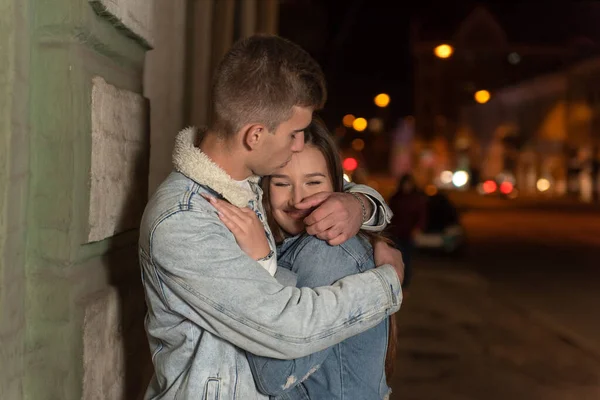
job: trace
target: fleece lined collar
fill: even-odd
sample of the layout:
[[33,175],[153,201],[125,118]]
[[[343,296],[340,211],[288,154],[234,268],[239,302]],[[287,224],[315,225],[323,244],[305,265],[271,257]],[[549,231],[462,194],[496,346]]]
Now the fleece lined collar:
[[[249,201],[254,199],[253,194],[244,189],[238,182],[234,180],[220,167],[198,148],[194,145],[197,135],[203,132],[194,127],[188,127],[177,134],[173,154],[173,163],[176,170],[198,183],[209,187],[220,194],[231,203],[239,207],[246,207]],[[253,183],[258,183],[260,178],[256,176],[252,176],[248,180]]]

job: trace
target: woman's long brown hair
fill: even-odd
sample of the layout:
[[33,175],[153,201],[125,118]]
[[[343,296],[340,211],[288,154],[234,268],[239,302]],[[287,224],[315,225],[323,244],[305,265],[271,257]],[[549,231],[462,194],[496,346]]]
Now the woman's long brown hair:
[[[329,174],[331,178],[334,192],[343,192],[343,169],[338,148],[325,125],[319,118],[315,117],[305,132],[305,143],[317,148],[325,158]],[[388,345],[386,354],[385,367],[386,378],[389,383],[393,374],[397,351],[398,330],[397,321],[393,314],[389,318]],[[279,243],[284,239],[285,235],[283,231],[279,226],[274,219],[269,199],[270,195],[270,177],[267,176],[262,179],[261,185],[264,193],[263,199],[263,203],[268,222],[275,239]],[[376,241],[383,241],[393,246],[393,241],[381,234],[366,231],[362,231],[358,234],[368,240],[373,246]]]

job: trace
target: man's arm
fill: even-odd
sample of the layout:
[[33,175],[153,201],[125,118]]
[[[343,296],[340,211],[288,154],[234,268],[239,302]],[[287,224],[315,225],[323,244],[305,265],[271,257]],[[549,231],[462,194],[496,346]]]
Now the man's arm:
[[200,211],[189,210],[177,212],[161,222],[152,232],[149,276],[155,276],[164,301],[173,311],[185,316],[203,328],[241,348],[254,354],[277,358],[298,358],[326,348],[374,326],[400,307],[402,296],[397,271],[390,265],[345,278],[331,286],[309,289],[282,286],[255,261],[242,252],[230,231],[226,229],[216,215]]
[[367,200],[371,210],[368,220],[364,223],[362,225],[360,229],[369,231],[380,232],[384,230],[391,221],[393,213],[379,192],[369,186],[350,182],[344,182],[344,192],[353,192],[362,195]]
[[[346,276],[358,273],[362,270],[357,263],[356,258],[351,255],[341,246],[329,246],[320,240],[311,237],[299,239],[303,241],[300,245],[293,263],[293,270],[297,275],[298,287],[316,287],[329,285]],[[277,396],[293,388],[305,380],[320,367],[325,360],[333,351],[333,347],[326,349],[304,357],[290,360],[283,360],[258,356],[248,353],[248,358],[255,382],[258,388],[262,393],[272,396]],[[323,259],[329,259],[335,264],[330,267],[321,266]]]

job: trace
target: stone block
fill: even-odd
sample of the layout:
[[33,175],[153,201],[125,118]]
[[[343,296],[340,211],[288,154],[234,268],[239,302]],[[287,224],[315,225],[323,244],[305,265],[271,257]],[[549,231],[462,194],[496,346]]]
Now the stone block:
[[110,85],[102,77],[95,77],[93,81],[92,98],[92,121],[91,176],[88,242],[98,241],[129,229],[136,228],[145,203],[147,187],[148,151],[147,110],[146,101],[141,95]]
[[93,7],[102,15],[106,15],[110,16],[113,23],[120,27],[126,28],[129,31],[142,39],[151,46],[153,45],[153,0],[89,0]]
[[110,288],[88,305],[85,312],[83,330],[83,363],[84,367],[83,388],[83,399],[90,400],[119,399],[124,398],[125,384],[125,361],[124,342],[121,324],[121,307],[119,295],[116,289]]

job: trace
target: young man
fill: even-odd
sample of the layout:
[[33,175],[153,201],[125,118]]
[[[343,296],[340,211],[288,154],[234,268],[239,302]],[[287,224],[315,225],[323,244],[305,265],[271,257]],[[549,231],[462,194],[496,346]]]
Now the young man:
[[[244,350],[263,356],[282,358],[296,358],[316,352],[373,327],[399,308],[402,299],[400,283],[403,268],[400,254],[391,248],[379,256],[378,264],[392,264],[345,278],[331,286],[314,289],[283,286],[272,276],[277,272],[274,240],[253,259],[244,253],[204,196],[214,196],[256,213],[269,237],[270,231],[262,215],[262,193],[257,183],[259,177],[269,174],[289,161],[293,153],[301,151],[304,145],[303,131],[310,123],[313,111],[323,106],[326,95],[324,79],[318,64],[303,50],[291,42],[275,36],[256,35],[236,43],[225,56],[216,72],[213,89],[213,120],[210,127],[199,134],[193,129],[184,130],[178,137],[174,152],[175,171],[162,184],[148,203],[141,225],[139,251],[148,310],[146,326],[155,372],[146,394],[146,399],[267,399],[256,389]],[[356,234],[372,208],[363,196],[339,193],[335,196],[317,195],[303,203],[307,211],[323,202],[308,218],[309,232],[336,244]],[[378,222],[385,226],[391,216],[389,209],[381,208]]]

